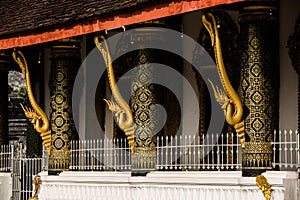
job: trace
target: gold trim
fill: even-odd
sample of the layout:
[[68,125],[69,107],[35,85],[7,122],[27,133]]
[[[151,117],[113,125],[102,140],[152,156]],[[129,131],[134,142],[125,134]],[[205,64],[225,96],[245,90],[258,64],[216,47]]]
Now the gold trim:
[[242,9],[247,10],[259,10],[263,9],[268,10],[278,10],[278,8],[273,6],[247,6]]
[[75,45],[70,46],[64,45],[56,45],[58,46],[53,46],[52,49],[62,49],[60,48],[69,49],[81,49]]
[[244,169],[252,169],[250,170],[257,169],[264,169],[262,170],[270,169],[270,170],[274,168],[271,167],[241,167]]

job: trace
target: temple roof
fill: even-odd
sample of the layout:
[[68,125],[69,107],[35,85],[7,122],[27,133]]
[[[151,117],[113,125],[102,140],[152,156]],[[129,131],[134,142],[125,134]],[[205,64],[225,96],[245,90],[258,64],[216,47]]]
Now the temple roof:
[[0,37],[9,37],[13,34],[33,31],[34,30],[43,31],[46,29],[51,29],[64,25],[68,26],[77,22],[97,17],[103,15],[103,14],[110,15],[116,11],[121,12],[125,9],[132,9],[143,6],[150,2],[159,2],[159,0],[124,0],[126,1],[113,0],[63,0],[0,0]]
[[[85,0],[9,0],[0,0],[0,49],[6,49],[37,44],[80,35],[86,34],[103,30],[159,18],[183,13],[218,5],[235,3],[244,1],[255,1],[253,0],[175,0]],[[276,0],[259,0],[262,1],[278,1]]]

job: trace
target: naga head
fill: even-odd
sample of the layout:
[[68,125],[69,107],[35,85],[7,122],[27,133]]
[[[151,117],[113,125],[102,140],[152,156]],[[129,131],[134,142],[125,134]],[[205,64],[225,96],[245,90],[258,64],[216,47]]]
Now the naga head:
[[212,46],[214,45],[215,41],[215,37],[218,33],[213,30],[218,30],[215,28],[219,28],[219,27],[216,22],[216,20],[213,14],[211,13],[205,13],[203,14],[202,15],[202,20],[203,24],[207,30],[210,35],[211,40],[212,44]]
[[37,120],[41,118],[34,110],[26,106],[22,106],[24,105],[20,103],[20,105],[24,112],[26,117],[30,119]]
[[12,54],[14,60],[16,61],[20,68],[22,72],[23,78],[25,78],[26,70],[27,62],[22,52],[20,51],[15,50]]

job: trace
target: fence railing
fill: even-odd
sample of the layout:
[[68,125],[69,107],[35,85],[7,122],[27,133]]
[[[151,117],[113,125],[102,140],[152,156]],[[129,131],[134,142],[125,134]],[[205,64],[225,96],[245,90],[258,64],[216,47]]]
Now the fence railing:
[[273,168],[278,167],[283,170],[295,170],[300,167],[300,149],[299,151],[300,143],[300,135],[298,131],[294,131],[290,130],[288,131],[284,130],[286,131],[277,131],[279,132],[274,131],[274,140],[272,144],[273,144]]
[[126,139],[109,139],[100,139],[72,141],[71,146],[71,162],[70,169],[73,170],[117,170],[130,170],[131,165],[130,164],[131,156],[129,147]]
[[[156,169],[159,170],[241,170],[241,149],[238,137],[234,134],[210,134],[203,138],[199,136],[180,135],[173,137],[156,137]],[[131,170],[131,153],[126,139],[98,139],[96,140],[86,140],[72,141],[71,156],[71,170]],[[151,159],[149,162],[153,162]]]
[[157,169],[160,170],[241,170],[241,147],[238,136],[235,134],[229,133],[231,134],[207,134],[204,138],[200,136],[182,135],[174,137],[161,137],[157,138]]
[[[180,135],[173,137],[156,137],[156,170],[178,170],[182,171],[213,170],[241,170],[241,148],[240,141],[236,134],[209,134],[204,137],[185,135]],[[132,155],[126,139],[95,139],[93,140],[86,140],[72,141],[71,146],[71,164],[70,169],[81,171],[127,171],[131,170]],[[0,146],[0,172],[12,172],[12,186],[13,200],[24,200],[29,198],[32,193],[32,178],[41,171],[48,169],[48,158],[47,151],[44,147],[42,158],[27,158],[22,144],[16,146],[12,145],[4,145]],[[296,171],[300,169],[300,136],[298,131],[274,131],[274,140],[272,143],[274,156],[272,165],[275,169]]]
[[[157,137],[156,142],[156,170],[241,170],[241,149],[240,140],[236,134],[209,134],[203,138],[199,136],[181,135],[173,137]],[[97,140],[87,140],[73,141],[71,151],[71,170],[131,170],[131,153],[126,139],[99,139]],[[300,167],[299,132],[295,131],[274,131],[274,140],[272,143],[274,154],[272,165],[275,168],[279,167],[280,170],[296,170]]]
[[25,150],[22,144],[18,143],[16,146],[12,145],[1,145],[0,150],[1,148],[0,157],[0,165],[1,163],[0,172],[10,172],[12,175],[12,200],[27,200],[31,195],[33,190],[32,185],[33,176],[37,174],[43,170],[47,170],[47,157],[45,153],[47,152],[44,147],[43,156],[39,158],[27,158]]
[[42,171],[42,158],[22,158],[19,160],[14,160],[12,176],[12,199],[15,200],[26,200],[30,197],[32,196],[33,186],[32,188],[33,181],[32,183],[33,177],[33,176],[37,174]]
[[13,145],[1,145],[0,150],[0,171],[3,172],[11,171],[12,169],[12,161],[14,157],[14,149]]

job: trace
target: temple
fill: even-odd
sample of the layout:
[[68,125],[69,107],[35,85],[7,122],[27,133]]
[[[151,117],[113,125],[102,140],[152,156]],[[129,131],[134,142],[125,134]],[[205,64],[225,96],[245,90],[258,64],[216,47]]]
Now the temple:
[[204,199],[254,199],[295,200],[300,199],[300,88],[300,3],[296,0],[177,0],[171,1],[129,0],[121,2],[116,0],[58,1],[45,0],[39,1],[14,1],[2,0],[0,4],[0,191],[1,199],[27,200],[74,199]]

